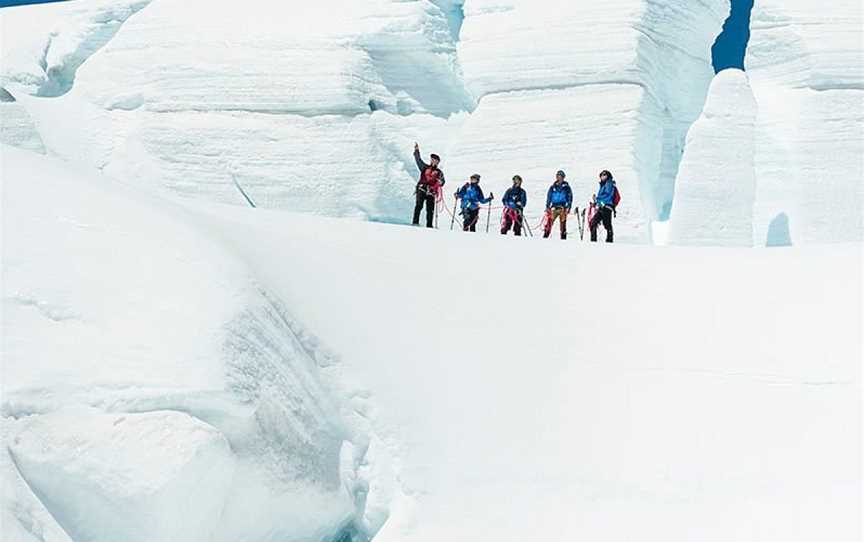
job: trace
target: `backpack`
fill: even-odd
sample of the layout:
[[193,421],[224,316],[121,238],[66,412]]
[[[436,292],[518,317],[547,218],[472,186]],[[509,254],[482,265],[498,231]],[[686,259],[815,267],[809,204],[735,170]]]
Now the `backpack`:
[[621,199],[621,196],[616,184],[614,188],[613,198],[612,203],[613,208],[617,208],[618,205]]

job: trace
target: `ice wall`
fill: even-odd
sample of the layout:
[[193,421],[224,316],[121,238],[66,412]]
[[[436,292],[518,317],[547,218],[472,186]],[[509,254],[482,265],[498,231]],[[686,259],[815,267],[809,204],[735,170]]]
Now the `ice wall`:
[[864,235],[864,105],[864,9],[857,0],[842,0],[825,6],[799,0],[757,2],[753,12],[752,33],[747,60],[748,72],[759,107],[756,148],[756,170],[759,183],[754,228],[754,243],[765,245],[770,225],[782,214],[787,217],[792,244],[840,241],[861,241]]
[[[231,179],[236,178],[258,206],[403,223],[410,215],[416,171],[410,153],[414,141],[420,141],[424,154],[438,151],[450,182],[459,183],[474,171],[482,174],[485,188],[501,195],[516,172],[525,177],[530,199],[528,218],[538,221],[545,192],[557,168],[565,169],[581,206],[595,193],[597,172],[605,167],[614,173],[625,198],[618,215],[618,240],[649,242],[649,222],[668,219],[687,132],[701,111],[712,75],[710,48],[731,10],[729,0],[674,2],[615,0],[594,5],[545,1],[496,0],[357,3],[328,0],[304,7],[303,16],[286,16],[283,2],[255,0],[240,15],[229,5],[171,0],[101,1],[2,10],[3,67],[0,80],[17,105],[4,104],[3,141],[87,162],[116,177],[189,197],[246,205]],[[785,214],[792,243],[860,239],[862,228],[862,111],[861,7],[853,0],[844,0],[825,9],[798,1],[761,3],[754,8],[747,65],[758,104],[754,244],[765,244],[770,223]]]
[[[239,16],[231,6],[162,0],[126,18],[110,42],[75,70],[74,84],[54,108],[43,101],[25,101],[21,93],[39,94],[48,75],[37,66],[18,70],[14,80],[27,83],[11,90],[37,120],[39,131],[61,155],[85,159],[114,175],[152,185],[154,181],[180,194],[243,204],[230,178],[233,174],[260,206],[288,208],[322,214],[402,221],[408,216],[415,172],[409,152],[414,140],[422,141],[424,152],[444,153],[447,176],[458,182],[476,170],[483,174],[489,189],[501,193],[515,172],[526,177],[533,201],[539,204],[556,169],[568,170],[582,204],[590,198],[598,169],[613,169],[629,204],[621,207],[619,238],[645,242],[648,236],[645,222],[667,212],[684,133],[700,111],[710,71],[708,52],[727,10],[726,0],[713,0],[672,6],[640,0],[620,0],[600,6],[563,6],[554,2],[391,2],[369,4],[328,1],[305,7],[303,17],[285,18],[283,3],[258,0]],[[68,49],[92,52],[96,38],[82,36],[82,44]],[[61,134],[45,135],[56,130],[58,117],[67,117]],[[19,18],[12,12],[3,14],[9,25]]]
[[[260,0],[248,5],[240,15],[233,5],[163,0],[128,18],[112,40],[78,70],[73,89],[61,98],[27,102],[41,133],[52,132],[52,149],[69,158],[81,158],[115,176],[151,186],[155,183],[182,195],[245,205],[231,180],[234,175],[260,207],[280,207],[326,215],[405,220],[416,174],[411,153],[414,139],[423,142],[425,152],[442,151],[441,139],[449,116],[475,107],[460,79],[453,34],[458,26],[459,3],[387,2],[376,4],[330,0],[304,6],[302,17],[290,13],[282,2]],[[11,89],[21,103],[30,88],[22,86]],[[16,20],[15,12],[1,14],[5,19]],[[82,140],[88,140],[89,150],[80,149]]]
[[753,239],[753,208],[756,189],[756,179],[754,165],[754,149],[757,108],[746,74],[742,70],[728,69],[719,73],[712,82],[703,113],[690,129],[677,180],[675,201],[672,208],[669,227],[669,242],[674,244],[704,246],[713,245],[736,246],[751,246]]
[[515,172],[525,177],[529,198],[541,206],[557,168],[567,171],[578,202],[583,207],[595,191],[599,170],[611,169],[628,203],[621,206],[616,234],[619,239],[641,242],[650,238],[646,222],[667,215],[672,196],[672,183],[682,151],[684,135],[701,110],[711,74],[710,47],[728,11],[728,0],[672,3],[618,0],[589,6],[578,3],[499,1],[467,2],[458,54],[466,84],[480,103],[461,130],[455,143],[456,169],[491,174],[495,189],[502,192]]

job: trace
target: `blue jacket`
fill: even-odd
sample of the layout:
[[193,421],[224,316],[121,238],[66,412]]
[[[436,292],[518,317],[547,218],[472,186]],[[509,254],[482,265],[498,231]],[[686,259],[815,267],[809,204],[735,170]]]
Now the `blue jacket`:
[[606,205],[612,207],[615,189],[615,180],[610,178],[605,182],[600,182],[600,186],[596,198],[597,205],[600,206]]
[[546,204],[546,208],[559,207],[572,207],[572,191],[569,185],[566,181],[562,181],[562,183],[553,183],[548,190]]
[[484,195],[482,190],[478,184],[466,183],[457,191],[456,196],[461,199],[461,208],[464,210],[475,210],[479,208],[481,204],[485,204],[490,202],[492,198],[491,197],[487,198]]
[[527,204],[527,194],[525,190],[520,187],[511,187],[504,194],[502,202],[507,207],[515,209],[523,209]]

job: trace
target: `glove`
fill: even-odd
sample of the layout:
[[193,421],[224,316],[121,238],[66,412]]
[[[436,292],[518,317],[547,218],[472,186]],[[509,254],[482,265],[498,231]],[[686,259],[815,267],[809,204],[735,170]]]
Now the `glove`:
[[490,199],[494,199],[494,193],[490,192]]

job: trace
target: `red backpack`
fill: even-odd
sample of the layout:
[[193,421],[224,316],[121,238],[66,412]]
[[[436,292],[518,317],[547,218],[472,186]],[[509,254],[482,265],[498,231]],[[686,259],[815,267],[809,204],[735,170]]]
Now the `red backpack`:
[[621,196],[616,184],[614,188],[614,190],[612,202],[613,208],[617,208],[618,205],[621,199]]

